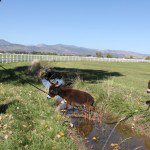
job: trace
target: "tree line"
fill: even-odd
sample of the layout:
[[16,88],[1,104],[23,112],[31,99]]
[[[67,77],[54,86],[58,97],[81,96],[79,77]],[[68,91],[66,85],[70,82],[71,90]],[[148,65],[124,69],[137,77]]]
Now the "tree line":
[[[102,52],[96,52],[96,57],[103,58],[103,57],[110,58],[117,58],[112,55],[113,54],[108,53],[104,55]],[[131,55],[127,57],[124,58],[127,59],[134,59],[135,57]],[[150,56],[148,56],[144,58],[146,59],[144,60],[150,60]]]

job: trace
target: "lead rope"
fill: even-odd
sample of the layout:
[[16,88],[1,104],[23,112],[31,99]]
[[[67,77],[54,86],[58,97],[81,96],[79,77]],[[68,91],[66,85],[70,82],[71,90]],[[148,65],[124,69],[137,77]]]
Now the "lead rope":
[[[0,67],[4,69],[5,71],[10,72],[14,74],[16,75],[14,76],[16,76],[23,81],[26,82],[40,91],[48,95],[49,94],[45,91],[39,88],[35,85],[31,83],[25,79],[22,78],[14,73],[14,71],[8,71],[8,69],[7,69],[1,65],[0,66]],[[10,73],[9,72],[9,74],[10,74]]]

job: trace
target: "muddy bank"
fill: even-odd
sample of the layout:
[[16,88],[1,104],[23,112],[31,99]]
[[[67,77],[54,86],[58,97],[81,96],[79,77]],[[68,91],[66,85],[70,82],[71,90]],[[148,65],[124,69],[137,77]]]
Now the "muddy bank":
[[[69,110],[64,114],[70,118],[70,120],[71,124],[75,127],[78,133],[83,139],[87,148],[89,149],[100,150],[120,150],[118,149],[125,150],[150,150],[150,138],[140,135],[136,134],[133,128],[128,126],[123,122],[117,125],[115,124],[109,124],[102,122],[104,121],[99,122],[99,121],[95,119],[93,120],[90,119],[90,120],[84,117],[81,117],[81,113],[82,112]],[[80,115],[78,117],[78,112],[79,112]],[[110,118],[109,117],[109,122],[111,122]],[[107,119],[106,123],[108,121]]]

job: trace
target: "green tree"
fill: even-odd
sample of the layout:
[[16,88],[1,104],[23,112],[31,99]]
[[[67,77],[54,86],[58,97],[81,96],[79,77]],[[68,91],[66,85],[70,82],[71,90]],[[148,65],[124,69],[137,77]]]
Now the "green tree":
[[100,52],[96,52],[96,57],[103,57],[102,53]]
[[135,58],[131,55],[129,58],[130,59],[131,59]]
[[148,56],[144,59],[149,60],[150,60],[150,56]]
[[108,53],[106,56],[108,58],[112,58],[113,56],[112,55]]

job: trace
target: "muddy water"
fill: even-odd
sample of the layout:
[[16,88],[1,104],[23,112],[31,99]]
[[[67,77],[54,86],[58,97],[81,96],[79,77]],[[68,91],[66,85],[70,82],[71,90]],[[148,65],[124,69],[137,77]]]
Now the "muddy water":
[[[119,125],[114,129],[114,126],[116,125],[111,125],[104,123],[99,123],[95,120],[96,121],[91,121],[82,117],[71,117],[73,113],[72,111],[68,111],[66,115],[70,116],[71,122],[76,128],[78,132],[83,138],[88,149],[101,150],[120,150],[118,149],[125,150],[150,150],[150,139],[146,137],[142,136],[138,136],[132,129],[133,128],[128,127],[123,124]],[[108,139],[109,135],[110,136],[109,141]],[[112,131],[111,137],[110,134],[111,133]],[[114,130],[113,133],[112,130],[113,130]],[[107,144],[106,142],[107,140]]]

